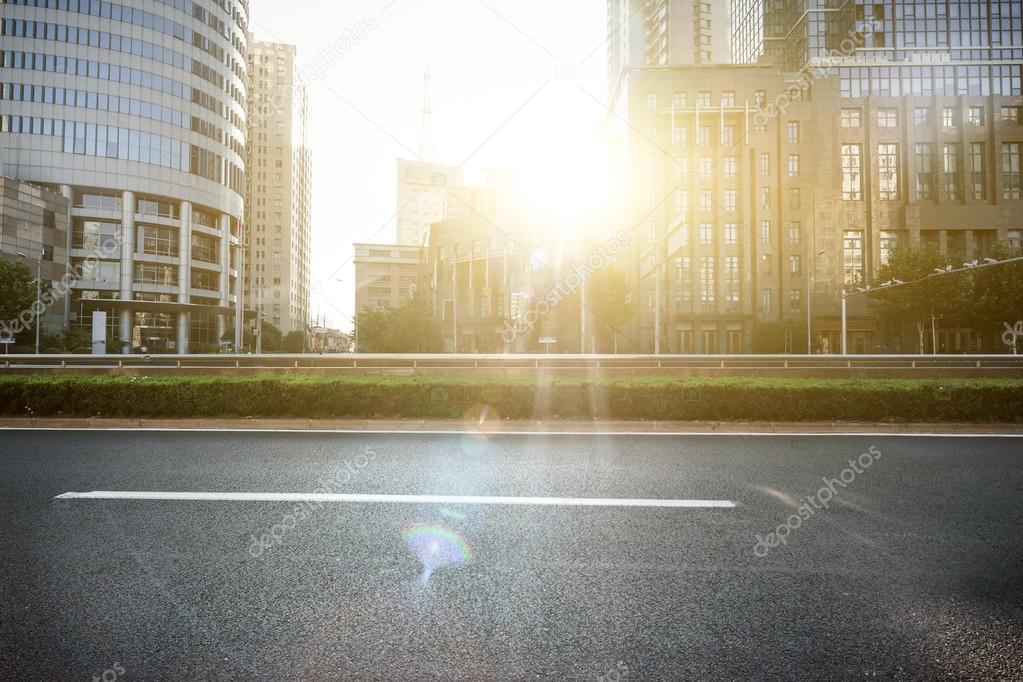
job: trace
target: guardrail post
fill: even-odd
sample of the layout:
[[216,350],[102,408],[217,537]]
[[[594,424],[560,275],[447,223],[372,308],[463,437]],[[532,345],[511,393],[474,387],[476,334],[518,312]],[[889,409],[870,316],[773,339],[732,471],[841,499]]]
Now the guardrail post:
[[725,360],[722,359],[720,362],[720,367],[721,369],[725,369],[726,368],[726,364]]
[[786,358],[784,361],[783,367],[786,369],[790,368],[789,367],[789,362]]
[[916,369],[917,367],[917,365],[916,360],[911,360],[911,368]]
[[181,359],[177,360],[176,365],[177,369],[181,369],[182,368]]
[[657,362],[657,367],[658,369],[662,369],[662,362],[659,358]]
[[236,369],[240,369],[240,362],[241,361],[237,360],[235,362],[235,367]]
[[982,369],[982,361],[978,359],[976,362],[976,368],[980,369],[981,367]]
[[478,360],[474,360],[474,369],[478,369],[479,368],[478,364]]
[[62,359],[61,362],[61,368],[66,368],[66,361]]
[[123,362],[122,360],[118,360],[118,368],[123,368]]
[[294,362],[294,368],[299,368],[299,362],[300,361],[296,360]]
[[852,368],[852,364],[851,360],[847,360],[847,368],[851,369]]

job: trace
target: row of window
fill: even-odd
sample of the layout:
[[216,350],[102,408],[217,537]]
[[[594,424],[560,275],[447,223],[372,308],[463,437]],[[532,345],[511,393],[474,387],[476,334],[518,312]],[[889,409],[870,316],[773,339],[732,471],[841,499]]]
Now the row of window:
[[893,97],[908,96],[951,96],[962,95],[985,96],[991,95],[1020,96],[1023,92],[1023,65],[976,66],[902,66],[880,67],[843,67],[838,69],[840,95],[845,98],[857,98],[871,96]]
[[224,76],[211,67],[196,60],[187,55],[158,44],[114,33],[52,23],[17,19],[0,19],[0,36],[5,36],[49,41],[109,50],[148,59],[178,68],[199,77],[224,91],[227,81]]
[[[72,247],[98,253],[103,249],[108,253],[118,242],[121,230],[121,224],[99,221],[77,220],[73,226],[72,235]],[[139,254],[173,257],[179,257],[179,230],[160,226],[142,225],[138,227],[138,236]],[[206,235],[194,234],[191,237],[191,256],[193,260],[214,264],[219,263],[219,240]]]
[[97,79],[142,87],[167,94],[205,108],[229,121],[240,131],[244,128],[243,121],[218,98],[190,85],[146,71],[92,60],[37,53],[6,50],[0,52],[0,68],[5,68],[56,73]]
[[[89,283],[116,287],[120,285],[121,263],[106,261],[97,261],[89,259],[74,259],[72,265],[75,271],[81,273],[80,279]],[[178,286],[178,266],[147,263],[135,263],[133,283],[140,284]],[[199,289],[216,292],[220,290],[220,277],[218,273],[202,270],[193,270],[190,275],[190,286],[194,289]]]
[[[900,198],[899,161],[899,145],[895,143],[882,143],[877,145],[878,195],[881,200],[896,200]],[[842,144],[841,150],[842,191],[843,201],[862,201],[862,146],[858,144]],[[1023,200],[1021,185],[1021,143],[1011,142],[1001,144],[1002,200]],[[944,143],[941,148],[940,177],[945,196],[952,200],[960,200],[963,180],[960,145],[956,143]],[[985,156],[985,142],[970,143],[966,165],[971,199],[987,199],[987,188]],[[931,143],[917,143],[914,150],[917,199],[933,199],[934,159]]]
[[[899,110],[895,108],[881,108],[876,113],[878,128],[896,128],[899,124]],[[1004,123],[1015,125],[1023,124],[1023,107],[1016,105],[1000,106],[999,118]],[[844,128],[860,128],[862,123],[862,109],[845,108],[840,111],[840,126]],[[941,107],[941,126],[946,129],[955,129],[961,121],[958,107]],[[986,124],[985,107],[980,104],[967,107],[967,123],[975,127],[982,127]],[[913,123],[918,126],[927,126],[931,124],[931,107],[916,107],[913,111]]]
[[0,100],[50,104],[92,109],[141,117],[180,127],[200,134],[221,144],[229,145],[235,152],[244,157],[245,151],[243,146],[232,138],[228,140],[227,133],[220,127],[199,118],[169,107],[162,106],[148,101],[94,92],[57,87],[16,83],[0,83]]
[[[2,0],[1,4],[7,4],[82,13],[104,18],[115,18],[118,10],[121,14],[120,20],[125,21],[126,12],[133,11],[124,5],[119,11],[114,4],[103,0]],[[193,0],[155,0],[209,26],[219,34],[231,40],[240,53],[245,51],[243,42],[236,38],[220,18]],[[244,31],[246,23],[232,4],[221,0],[211,1],[232,16]],[[131,23],[135,23],[134,18],[134,10]]]
[[213,152],[179,140],[148,132],[97,124],[36,117],[1,115],[0,120],[0,132],[30,134],[59,137],[63,139],[62,152],[71,154],[132,161],[169,168],[196,175],[231,188],[240,195],[244,193],[244,174],[241,169]]

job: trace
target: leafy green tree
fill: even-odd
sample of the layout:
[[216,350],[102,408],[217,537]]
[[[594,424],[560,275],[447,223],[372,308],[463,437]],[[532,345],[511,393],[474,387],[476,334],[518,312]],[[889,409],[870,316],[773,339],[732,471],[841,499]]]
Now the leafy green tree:
[[283,337],[281,331],[272,324],[263,320],[261,326],[262,343],[261,344],[263,353],[272,353],[279,352],[282,347]]
[[[0,331],[22,334],[34,329],[35,319],[32,311],[36,300],[36,281],[30,268],[23,263],[8,260],[0,255]],[[23,321],[30,321],[29,325],[23,326]]]
[[918,345],[917,353],[924,353],[926,331],[931,324],[933,315],[957,319],[963,319],[969,293],[968,279],[962,275],[954,275],[930,277],[937,269],[945,269],[950,262],[935,249],[915,250],[903,243],[892,250],[886,263],[879,268],[874,282],[875,286],[895,280],[913,284],[869,294],[870,304],[890,329],[901,329],[905,323],[914,324],[917,333]]
[[384,346],[391,353],[430,353],[439,352],[442,347],[442,330],[428,299],[424,296],[417,295],[403,304],[400,308],[390,311]]
[[[996,332],[1000,336],[1004,323],[1013,324],[1017,321],[1023,319],[1023,261],[1014,263],[979,269],[969,274],[969,303],[965,317],[972,328],[979,331]],[[995,245],[990,256],[997,260],[1005,260],[1020,255],[1007,243],[1003,242]]]
[[356,314],[355,323],[357,331],[358,346],[354,352],[379,353],[384,352],[390,314],[389,309],[376,309],[367,307],[361,313]]
[[300,330],[295,330],[287,334],[284,338],[282,344],[282,351],[286,353],[293,353],[291,354],[303,353],[305,349],[305,332]]
[[630,322],[633,312],[633,306],[628,302],[629,290],[626,274],[611,263],[597,270],[589,279],[587,286],[588,309],[596,329],[605,343],[610,335],[614,354],[618,352],[618,330]]

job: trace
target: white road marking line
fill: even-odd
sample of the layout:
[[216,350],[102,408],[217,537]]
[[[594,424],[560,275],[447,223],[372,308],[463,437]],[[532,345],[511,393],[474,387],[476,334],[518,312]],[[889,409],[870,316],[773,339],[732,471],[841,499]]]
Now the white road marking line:
[[88,427],[0,427],[0,432],[30,431],[97,432],[210,433],[334,434],[345,435],[359,434],[374,435],[415,435],[540,436],[625,436],[629,437],[646,436],[676,437],[681,436],[739,436],[812,437],[963,438],[1023,438],[1023,433],[995,433],[977,432],[961,433],[872,432],[814,431],[800,432],[756,431],[585,431],[482,431],[460,430],[416,430],[412,429],[384,430],[338,429],[217,428],[115,427],[92,428]]
[[53,499],[154,500],[257,502],[330,502],[474,505],[539,506],[640,507],[676,508],[735,508],[736,502],[727,500],[583,498],[559,497],[509,497],[434,495],[358,494],[284,493],[254,492],[171,492],[125,491],[93,491],[89,492],[68,492],[57,496]]

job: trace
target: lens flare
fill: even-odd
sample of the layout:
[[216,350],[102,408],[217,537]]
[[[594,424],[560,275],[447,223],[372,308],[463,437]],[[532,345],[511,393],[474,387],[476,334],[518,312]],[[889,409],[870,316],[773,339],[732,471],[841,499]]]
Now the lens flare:
[[402,536],[407,546],[419,559],[423,566],[422,582],[427,583],[435,570],[447,566],[463,565],[474,560],[475,552],[466,539],[454,529],[440,524],[414,523],[402,529]]

